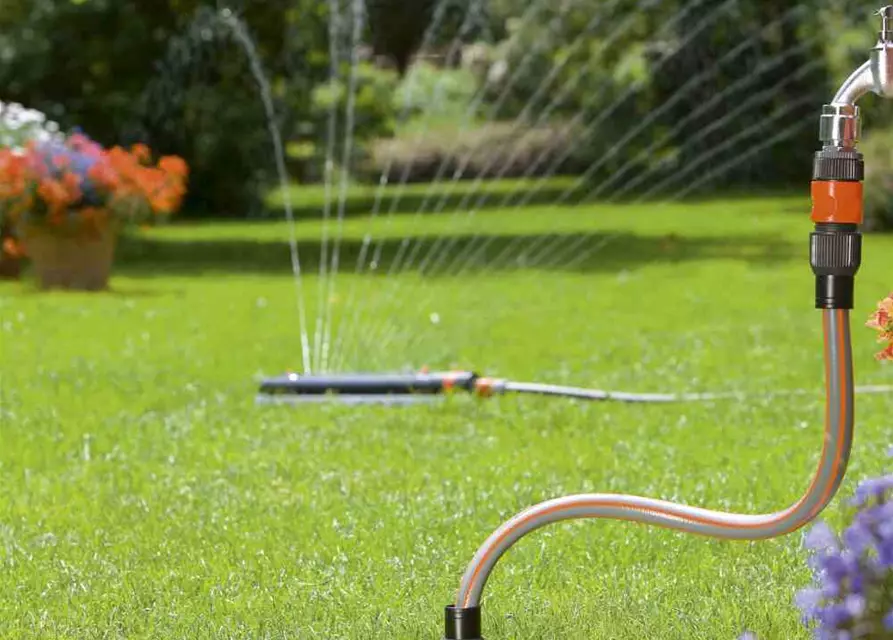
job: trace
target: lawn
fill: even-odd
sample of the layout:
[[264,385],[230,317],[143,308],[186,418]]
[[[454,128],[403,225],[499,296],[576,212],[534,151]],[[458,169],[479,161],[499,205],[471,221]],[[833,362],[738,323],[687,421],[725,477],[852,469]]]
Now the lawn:
[[[0,635],[4,638],[216,638],[438,639],[442,615],[474,550],[505,518],[536,501],[580,490],[633,493],[749,512],[785,508],[806,488],[822,443],[821,318],[811,306],[813,281],[807,261],[808,200],[794,197],[644,206],[490,209],[477,214],[350,216],[343,225],[343,273],[332,297],[336,326],[351,327],[334,358],[348,368],[459,367],[499,376],[642,391],[809,389],[817,392],[783,399],[649,407],[578,403],[537,398],[449,399],[444,403],[400,408],[319,406],[261,407],[254,404],[256,377],[300,366],[299,333],[286,223],[274,222],[179,225],[143,233],[123,244],[112,292],[96,295],[39,293],[22,284],[0,284],[2,379],[0,443]],[[551,527],[526,538],[499,564],[483,602],[486,638],[733,639],[747,628],[768,639],[805,639],[791,597],[808,579],[801,533],[765,543],[718,542],[625,523],[588,521]],[[874,362],[873,333],[860,327],[877,301],[893,287],[893,236],[868,236],[853,322],[858,384],[893,384],[893,369]],[[827,517],[837,524],[858,479],[881,472],[892,436],[893,396],[866,396],[859,399],[857,436],[849,475]],[[420,257],[438,238],[479,258],[421,275],[386,271],[350,275],[367,233],[381,242],[383,260],[396,254],[405,236],[422,234]],[[297,225],[309,319],[317,318],[321,221]],[[514,257],[486,267],[500,253]]]

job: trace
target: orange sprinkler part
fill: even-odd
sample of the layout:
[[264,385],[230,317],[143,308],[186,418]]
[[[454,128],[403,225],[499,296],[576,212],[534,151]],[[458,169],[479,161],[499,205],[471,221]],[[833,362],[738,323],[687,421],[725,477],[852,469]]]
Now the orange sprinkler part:
[[812,182],[811,190],[813,206],[812,211],[812,220],[817,223],[860,224],[863,222],[863,182],[845,181],[822,181],[818,180]]
[[482,377],[477,379],[475,383],[475,393],[480,397],[488,398],[494,395],[496,380],[489,378]]
[[458,382],[465,382],[468,376],[468,373],[459,371],[447,372],[443,377],[443,388],[444,392],[450,392],[455,389]]

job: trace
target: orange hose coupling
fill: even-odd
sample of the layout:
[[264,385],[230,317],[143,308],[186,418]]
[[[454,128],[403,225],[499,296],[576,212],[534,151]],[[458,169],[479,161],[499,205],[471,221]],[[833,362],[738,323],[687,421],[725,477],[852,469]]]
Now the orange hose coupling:
[[495,392],[495,388],[497,384],[497,381],[491,378],[482,377],[477,379],[475,382],[475,391],[476,395],[483,398],[487,398],[493,396]]
[[863,183],[855,181],[817,180],[812,182],[811,188],[812,200],[812,220],[817,223],[850,224],[863,224]]

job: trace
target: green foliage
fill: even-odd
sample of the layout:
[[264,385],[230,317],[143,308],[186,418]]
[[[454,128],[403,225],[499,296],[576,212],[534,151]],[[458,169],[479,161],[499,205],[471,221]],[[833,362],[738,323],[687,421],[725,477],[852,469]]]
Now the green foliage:
[[[716,187],[788,186],[807,183],[816,139],[815,112],[857,64],[864,60],[876,34],[877,20],[861,1],[809,0],[793,4],[767,0],[575,0],[533,3],[522,0],[369,0],[361,64],[358,68],[354,156],[344,161],[350,169],[374,167],[379,149],[405,145],[406,135],[430,127],[433,134],[419,153],[456,145],[441,134],[462,121],[479,94],[484,99],[467,123],[518,120],[534,133],[572,121],[579,137],[569,142],[567,169],[593,167],[586,177],[593,186],[616,177],[643,176],[643,184],[672,178],[709,156],[709,166],[733,167],[713,181]],[[194,170],[188,211],[240,216],[261,208],[260,194],[277,179],[265,111],[244,50],[205,0],[6,0],[0,3],[0,98],[36,107],[67,129],[78,125],[105,145],[143,141],[162,152],[182,155]],[[261,64],[271,83],[277,127],[290,147],[294,176],[306,182],[321,179],[330,105],[338,108],[338,149],[343,148],[348,71],[343,63],[335,81],[329,81],[329,3],[316,0],[227,1],[254,39]],[[349,49],[354,12],[362,2],[339,1],[338,42],[342,58]],[[893,120],[893,104],[877,99],[865,100],[866,130]],[[785,137],[760,153],[749,153],[778,134]],[[423,42],[429,43],[419,64],[408,64]],[[390,147],[378,140],[399,137]],[[558,170],[549,163],[536,171]]]
[[893,128],[877,130],[870,134],[862,145],[861,149],[865,157],[866,167],[865,200],[866,226],[873,229],[893,230]]
[[[92,0],[75,4],[68,0],[41,0],[0,4],[0,51],[4,51],[0,80],[6,98],[40,109],[66,128],[79,127],[105,145],[143,141],[163,153],[183,155],[193,169],[189,208],[225,215],[243,215],[259,205],[260,186],[272,183],[274,165],[264,110],[244,52],[227,26],[201,0]],[[326,7],[314,0],[272,0],[268,2],[229,2],[256,42],[263,67],[271,78],[281,131],[288,137],[310,118],[310,91],[326,70]]]
[[585,166],[579,157],[572,156],[563,159],[564,153],[574,142],[578,130],[565,124],[557,123],[531,128],[516,127],[509,123],[490,123],[465,128],[445,125],[418,135],[411,129],[394,139],[376,141],[369,158],[362,167],[362,175],[373,181],[383,174],[393,181],[419,182],[437,179],[449,179],[456,173],[468,179],[481,178],[523,177],[529,167],[555,164],[561,172],[578,172]]
[[443,68],[423,61],[414,65],[403,79],[397,91],[396,102],[401,112],[411,116],[418,116],[423,122],[450,120],[457,121],[463,117],[477,90],[477,82],[473,72],[464,68]]
[[[399,73],[403,75],[409,67],[413,55],[421,44],[427,27],[435,13],[438,0],[363,0],[368,14],[372,45],[376,54],[385,56],[391,60]],[[349,0],[355,3],[358,0]]]
[[[646,8],[634,0],[569,0],[539,7],[512,0],[499,0],[496,4],[508,36],[492,48],[488,96],[502,118],[521,114],[534,121],[545,109],[565,118],[576,117],[589,124],[578,144],[600,168],[590,177],[597,182],[631,161],[659,176],[676,173],[738,133],[754,127],[752,135],[718,153],[710,163],[715,166],[736,160],[753,145],[814,116],[815,106],[826,101],[832,89],[819,38],[824,26],[812,11],[824,3],[816,0],[794,6],[769,0],[651,0]],[[814,128],[802,127],[781,148],[741,160],[725,177],[726,184],[792,184],[808,180],[811,154],[815,145]],[[753,106],[709,131],[703,130],[752,98]],[[675,159],[655,165],[646,161],[657,154]],[[553,76],[549,90],[542,92],[541,80]],[[758,131],[759,124],[777,114],[778,118]],[[492,79],[493,69],[501,67],[497,82]]]
[[354,136],[360,139],[390,136],[394,130],[396,114],[396,95],[399,79],[395,72],[378,68],[367,62],[359,62],[352,71],[348,65],[343,68],[337,80],[326,82],[315,89],[312,97],[313,107],[317,131],[324,131],[330,109],[335,108],[341,122],[340,132],[343,138],[350,94],[350,76],[353,75],[354,88],[353,99]]

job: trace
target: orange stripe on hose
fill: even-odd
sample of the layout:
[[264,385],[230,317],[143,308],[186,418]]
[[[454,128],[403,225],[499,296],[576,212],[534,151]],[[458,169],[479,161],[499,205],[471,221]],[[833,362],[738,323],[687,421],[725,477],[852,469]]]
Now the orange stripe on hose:
[[[808,498],[815,488],[820,476],[818,471],[813,478],[809,488],[797,503],[774,518],[758,524],[731,525],[708,518],[693,516],[678,516],[657,507],[649,508],[630,507],[625,501],[607,499],[584,502],[574,505],[576,507],[612,507],[623,508],[639,514],[652,514],[671,518],[685,522],[711,525],[723,529],[754,529],[773,525],[801,506]],[[480,572],[492,554],[494,549],[506,538],[533,518],[550,515],[566,508],[566,505],[557,505],[545,511],[531,515],[518,521],[515,525],[502,533],[480,560],[472,575],[469,583],[470,587],[474,585]],[[826,397],[830,398],[830,325],[827,314],[823,314],[824,341],[826,366]],[[807,520],[779,533],[779,536],[785,535],[799,528],[815,516],[823,503],[829,499],[834,489],[833,483],[827,488],[818,504],[811,512]],[[833,465],[832,474],[836,476],[842,464],[844,439],[839,437]],[[830,411],[830,403],[826,402],[826,427],[821,459],[825,459],[831,426]],[[843,431],[845,425],[847,408],[845,394],[841,392],[841,409],[837,425],[839,430]],[[842,331],[838,331],[838,345],[841,355],[845,353],[845,344]],[[840,358],[840,379],[845,381],[846,369],[845,358]],[[846,310],[836,310],[841,327],[845,321]],[[672,529],[677,528],[671,523],[656,523],[655,526]],[[636,521],[635,519],[619,516],[611,519],[625,521]],[[462,604],[467,608],[471,596],[470,591]],[[711,534],[692,532],[710,538]]]
[[812,205],[812,220],[817,223],[834,223],[861,224],[863,220],[863,184],[859,182],[833,181],[813,181],[811,185]]
[[[837,343],[839,356],[839,364],[838,379],[842,382],[846,380],[847,372],[846,368],[847,358],[843,357],[846,347],[843,330],[838,330]],[[832,477],[837,477],[843,463],[843,453],[844,443],[843,438],[839,438],[832,470]],[[848,407],[847,402],[847,394],[841,389],[840,398],[840,407],[839,430],[843,431]],[[846,321],[847,311],[842,309],[835,310],[839,326],[843,327]],[[829,501],[834,490],[834,484],[827,487],[820,504]],[[817,515],[820,508],[817,506],[811,514],[811,518]],[[826,384],[827,394],[830,395],[830,379]],[[826,446],[828,435],[826,431]]]

